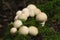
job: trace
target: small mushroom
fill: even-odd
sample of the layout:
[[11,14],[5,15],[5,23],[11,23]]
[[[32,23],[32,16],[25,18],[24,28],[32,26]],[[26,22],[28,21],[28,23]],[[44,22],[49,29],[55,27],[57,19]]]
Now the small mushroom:
[[36,8],[36,6],[32,4],[31,4],[26,7],[29,9],[29,14],[30,12],[29,16],[31,17],[34,17],[35,15],[34,11]]
[[14,24],[13,24],[15,28],[19,28],[22,24],[22,21],[18,20],[14,21]]
[[24,8],[22,11],[22,13],[24,13],[28,18],[29,16],[29,9],[28,8]]
[[43,12],[42,12],[36,16],[36,20],[43,22],[42,23],[41,22],[42,26],[44,26],[46,21],[47,21],[47,15]]
[[22,11],[20,10],[19,9],[16,13],[16,15],[18,15],[22,14]]
[[10,33],[16,33],[17,32],[17,28],[11,28],[10,31]]
[[18,20],[18,15],[16,15],[14,19],[14,20]]
[[41,13],[41,10],[37,8],[34,10],[35,14],[36,15],[37,15]]
[[26,35],[28,34],[29,30],[27,26],[23,26],[19,28],[19,34]]
[[22,14],[18,16],[18,19],[23,20],[27,21],[25,20],[27,20],[27,16],[24,14]]
[[34,26],[30,26],[29,29],[29,34],[34,35],[32,36],[36,36],[38,33],[38,29]]

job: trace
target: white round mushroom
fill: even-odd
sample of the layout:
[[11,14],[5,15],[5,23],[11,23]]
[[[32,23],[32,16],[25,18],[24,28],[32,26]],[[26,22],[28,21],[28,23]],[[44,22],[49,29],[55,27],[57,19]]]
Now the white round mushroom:
[[23,20],[25,20],[26,21],[28,17],[24,14],[22,14],[18,16],[18,19]]
[[47,15],[43,12],[42,12],[36,16],[36,20],[40,21],[44,22],[42,21],[47,21]]
[[17,28],[11,28],[10,31],[10,33],[16,33],[17,32]]
[[14,21],[14,24],[13,24],[15,28],[19,28],[22,24],[22,21],[18,20]]
[[18,20],[18,15],[16,15],[14,19],[14,20]]
[[26,35],[28,34],[29,30],[27,26],[22,26],[19,30],[19,34]]
[[37,15],[41,13],[41,10],[37,8],[34,10],[35,14],[36,15]]
[[31,4],[26,7],[29,9],[29,14],[30,12],[29,16],[31,17],[34,17],[35,15],[34,11],[36,8],[36,6],[32,4]]
[[35,15],[34,11],[33,10],[29,10],[30,13],[29,14],[30,17],[34,17]]
[[42,12],[36,16],[36,20],[41,21],[42,21],[41,25],[42,23],[42,26],[44,26],[46,21],[47,21],[47,15],[43,12]]
[[29,34],[34,35],[32,36],[36,36],[38,33],[38,29],[34,26],[30,26],[29,29]]
[[33,10],[37,8],[34,4],[30,4],[26,7]]
[[22,11],[22,13],[24,13],[28,18],[29,16],[29,12],[28,8],[24,8]]
[[22,11],[20,10],[19,9],[16,13],[16,15],[18,15],[22,14]]

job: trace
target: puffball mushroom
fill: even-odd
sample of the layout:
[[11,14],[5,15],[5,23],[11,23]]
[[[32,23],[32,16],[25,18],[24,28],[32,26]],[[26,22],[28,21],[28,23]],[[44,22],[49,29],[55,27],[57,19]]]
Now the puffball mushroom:
[[34,4],[30,4],[26,7],[33,10],[37,8],[36,7]]
[[16,12],[16,16],[15,16],[14,20],[18,20],[18,16],[22,14],[22,10],[21,12],[20,10]]
[[24,8],[22,11],[22,13],[24,13],[28,18],[29,16],[29,12],[28,8]]
[[32,4],[28,5],[27,8],[29,9],[30,15],[29,13],[30,17],[34,17],[35,15],[34,11],[36,8],[36,6]]
[[34,26],[30,26],[29,29],[29,34],[34,35],[32,36],[36,36],[38,33],[38,29]]
[[13,24],[15,28],[19,28],[22,24],[22,21],[18,20],[14,21],[14,24]]
[[36,15],[37,15],[41,13],[41,10],[37,8],[34,10],[35,14]]
[[17,28],[11,28],[10,31],[12,33],[16,33],[17,32]]
[[19,9],[16,13],[16,15],[18,15],[22,14],[22,11],[20,10]]
[[41,21],[47,21],[47,15],[43,12],[42,12],[36,16],[36,20]]
[[28,34],[29,30],[27,26],[22,26],[21,28],[20,26],[19,33],[19,34],[26,35]]
[[18,16],[18,19],[23,20],[27,21],[25,20],[27,20],[27,16],[24,14],[22,14]]
[[14,19],[14,20],[18,20],[18,15],[16,15]]
[[34,11],[33,10],[29,10],[30,13],[29,14],[30,17],[34,17],[35,15]]
[[44,26],[46,21],[47,21],[47,15],[43,12],[42,12],[36,16],[36,20],[41,21],[42,21],[41,25],[42,23],[42,26]]

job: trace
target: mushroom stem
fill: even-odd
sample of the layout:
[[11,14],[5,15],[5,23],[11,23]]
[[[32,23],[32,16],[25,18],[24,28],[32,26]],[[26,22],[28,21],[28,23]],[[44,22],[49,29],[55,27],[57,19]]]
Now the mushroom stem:
[[43,27],[45,25],[45,21],[44,21],[41,23]]

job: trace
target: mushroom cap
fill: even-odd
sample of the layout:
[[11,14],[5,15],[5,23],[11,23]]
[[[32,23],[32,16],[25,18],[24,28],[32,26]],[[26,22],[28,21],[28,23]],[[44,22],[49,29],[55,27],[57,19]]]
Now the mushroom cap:
[[26,35],[28,34],[29,30],[27,26],[22,26],[21,28],[20,26],[19,33],[19,34]]
[[30,26],[29,29],[29,34],[34,35],[32,36],[36,36],[38,33],[38,29],[34,26]]
[[35,15],[34,11],[32,10],[28,11],[30,12],[29,15],[30,17],[34,17]]
[[15,28],[11,28],[10,31],[12,33],[16,33],[17,31],[17,29]]
[[35,14],[36,15],[37,15],[41,13],[41,10],[37,8],[34,10]]
[[33,4],[31,4],[26,7],[30,9],[33,10],[37,7]]
[[18,20],[14,21],[14,26],[15,28],[19,28],[22,24],[22,21]]
[[36,20],[41,21],[47,21],[47,15],[43,12],[42,12],[36,16]]
[[19,9],[16,13],[16,15],[18,15],[22,14],[22,11],[20,10]]
[[31,17],[34,17],[35,15],[34,11],[36,8],[36,6],[32,4],[31,4],[26,7],[29,9],[29,14],[30,12],[29,16]]
[[22,13],[24,13],[28,18],[29,16],[29,9],[28,8],[24,8],[22,11]]
[[18,15],[16,15],[14,19],[14,20],[18,20]]
[[22,14],[18,16],[18,19],[23,20],[25,20],[26,21],[28,17],[24,14]]

